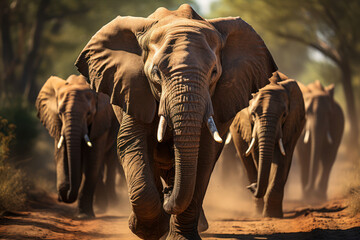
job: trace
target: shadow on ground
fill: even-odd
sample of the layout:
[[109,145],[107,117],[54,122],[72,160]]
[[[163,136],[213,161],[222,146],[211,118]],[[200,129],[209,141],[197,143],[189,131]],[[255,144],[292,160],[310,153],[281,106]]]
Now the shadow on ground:
[[226,239],[237,239],[248,240],[259,239],[276,240],[280,240],[284,239],[289,240],[314,240],[312,239],[320,240],[324,239],[325,240],[340,239],[353,240],[360,239],[360,227],[350,228],[352,229],[342,230],[337,230],[319,229],[315,229],[310,232],[288,233],[277,233],[268,235],[248,234],[217,234],[205,233],[200,235],[205,239],[207,238]]

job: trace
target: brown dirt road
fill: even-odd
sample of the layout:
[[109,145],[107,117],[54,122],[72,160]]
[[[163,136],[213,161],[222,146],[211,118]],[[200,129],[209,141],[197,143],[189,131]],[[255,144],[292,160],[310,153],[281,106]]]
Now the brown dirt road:
[[[210,225],[209,229],[200,235],[206,240],[223,239],[267,239],[274,240],[285,239],[302,240],[313,239],[360,240],[360,215],[352,216],[347,208],[347,201],[344,197],[348,184],[354,180],[351,173],[355,167],[349,162],[336,161],[330,180],[329,196],[331,200],[323,204],[310,206],[301,201],[301,189],[298,182],[299,177],[296,168],[296,162],[292,168],[285,195],[284,208],[285,215],[283,219],[275,219],[254,217],[251,195],[245,190],[244,185],[241,181],[241,175],[236,169],[232,179],[222,182],[223,178],[221,164],[215,168],[204,202],[204,209]],[[127,200],[123,201],[123,209],[102,214],[97,213],[97,218],[92,220],[76,220],[72,218],[75,211],[75,205],[65,205],[56,201],[56,194],[49,196],[45,192],[34,194],[35,198],[30,201],[29,210],[10,214],[6,216],[0,216],[0,239],[77,239],[81,240],[90,239],[123,239],[130,240],[138,238],[130,232],[127,222],[130,210]],[[230,175],[229,170],[225,170],[225,175]]]
[[[216,209],[212,207],[205,208],[209,220],[210,228],[202,234],[202,239],[297,239],[301,240],[306,239],[360,239],[360,215],[355,216],[351,216],[346,208],[346,200],[340,199],[330,201],[323,205],[318,207],[295,207],[301,202],[287,202],[285,206],[292,208],[292,210],[285,210],[285,215],[283,219],[264,219],[256,217],[242,217],[242,216],[227,218],[227,214],[226,210]],[[90,220],[75,220],[71,217],[74,213],[74,205],[71,206],[55,202],[55,194],[51,197],[44,194],[31,203],[31,210],[22,212],[13,213],[0,217],[0,239],[130,239],[139,239],[129,231],[127,224],[127,218],[129,210],[118,212],[103,214],[98,214],[96,219]],[[220,217],[219,211],[226,217]]]

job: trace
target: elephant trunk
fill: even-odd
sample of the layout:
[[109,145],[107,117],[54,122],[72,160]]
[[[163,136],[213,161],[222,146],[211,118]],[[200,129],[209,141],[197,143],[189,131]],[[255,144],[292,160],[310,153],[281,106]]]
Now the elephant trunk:
[[[180,91],[173,96],[169,102],[169,116],[172,123],[174,139],[175,165],[175,171],[174,188],[171,194],[164,202],[164,209],[167,213],[177,215],[186,210],[192,200],[195,188],[198,159],[198,155],[200,143],[201,128],[204,121],[204,116],[207,104],[211,104],[200,94],[187,91],[185,93]],[[201,86],[185,85],[181,89],[199,89]]]
[[67,155],[68,163],[67,161],[68,168],[69,174],[68,172],[69,180],[69,188],[67,192],[66,196],[61,196],[63,201],[67,203],[71,203],[77,200],[78,192],[80,186],[82,177],[81,160],[81,149],[82,131],[82,127],[78,124],[72,124],[75,122],[81,122],[73,117],[71,117],[66,121],[69,123],[65,128],[65,137],[67,149]]
[[260,121],[260,125],[258,135],[259,157],[259,163],[257,181],[257,188],[254,194],[255,198],[261,198],[265,195],[268,185],[269,178],[273,156],[275,144],[276,134],[276,129],[277,123],[276,118],[272,119],[266,118],[267,119],[261,118]]

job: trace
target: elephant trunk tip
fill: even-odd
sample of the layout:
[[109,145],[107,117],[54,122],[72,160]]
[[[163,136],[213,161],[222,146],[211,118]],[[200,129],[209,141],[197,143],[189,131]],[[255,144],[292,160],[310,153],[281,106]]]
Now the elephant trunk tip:
[[72,203],[76,201],[77,199],[78,191],[73,191],[69,190],[67,194],[67,199],[63,199],[64,202],[67,203]]
[[182,199],[179,201],[177,201],[175,196],[171,196],[175,194],[173,194],[173,187],[168,187],[164,189],[164,199],[163,208],[167,214],[178,215],[185,211],[189,204],[190,204],[192,197],[187,199]]
[[177,215],[181,214],[184,210],[182,210],[187,208],[185,207],[186,208],[182,208],[169,199],[165,200],[164,199],[163,207],[166,213],[173,215]]
[[61,202],[68,203],[72,203],[76,201],[78,193],[78,191],[72,191],[70,188],[69,184],[62,184],[58,191],[58,201]]

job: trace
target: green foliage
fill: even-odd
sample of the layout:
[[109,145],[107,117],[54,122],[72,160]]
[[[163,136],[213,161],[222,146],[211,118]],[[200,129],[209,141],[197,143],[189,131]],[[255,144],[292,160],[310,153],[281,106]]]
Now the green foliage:
[[0,100],[0,115],[7,119],[11,123],[17,127],[12,131],[16,137],[12,142],[11,145],[10,157],[26,157],[30,154],[35,142],[38,135],[38,128],[39,122],[36,116],[36,112],[34,107],[30,105],[20,97],[3,97]]
[[288,76],[292,78],[297,79],[301,74],[304,71],[305,65],[309,58],[307,48],[307,46],[280,38],[274,34],[275,33],[269,29],[276,27],[281,27],[282,25],[272,20],[274,13],[278,16],[287,11],[284,7],[274,10],[268,8],[269,1],[229,0],[221,0],[212,4],[212,11],[210,17],[233,16],[238,16],[251,25],[259,35],[263,38],[273,57],[280,71],[284,72]]
[[11,141],[15,138],[14,132],[15,128],[16,128],[14,124],[9,124],[7,119],[3,118],[0,115],[0,163],[4,162],[4,160],[8,158],[10,150],[9,146]]
[[25,187],[24,182],[25,177],[24,173],[20,170],[16,169],[5,161],[9,154],[10,148],[9,150],[10,142],[15,138],[14,133],[15,125],[9,124],[7,120],[1,117],[0,118],[0,212],[8,210],[19,210],[24,208],[26,199]]

